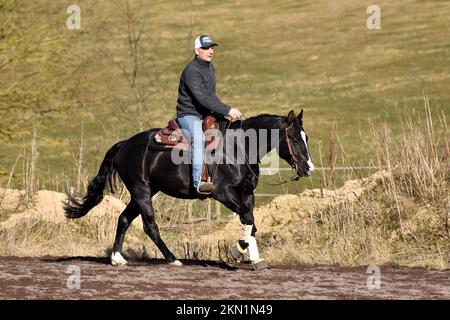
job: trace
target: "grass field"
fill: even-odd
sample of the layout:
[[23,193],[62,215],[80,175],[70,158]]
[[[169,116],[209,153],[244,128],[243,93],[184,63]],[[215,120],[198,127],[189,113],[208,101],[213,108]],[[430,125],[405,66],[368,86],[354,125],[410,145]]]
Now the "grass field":
[[[111,144],[142,129],[163,126],[175,113],[179,75],[185,65],[192,57],[192,43],[197,34],[209,33],[218,43],[215,60],[219,96],[224,102],[240,109],[247,117],[262,113],[285,114],[292,109],[304,109],[304,125],[310,138],[310,149],[316,166],[370,165],[375,161],[370,136],[370,127],[380,130],[385,122],[389,125],[393,141],[400,135],[401,119],[412,115],[419,117],[425,114],[424,97],[428,97],[434,116],[442,112],[446,117],[450,116],[450,39],[448,35],[450,3],[446,1],[378,1],[381,11],[381,30],[366,29],[367,1],[203,1],[129,1],[129,11],[125,1],[77,0],[81,10],[81,30],[69,30],[65,27],[67,2],[43,0],[33,2],[0,0],[3,25],[0,52],[0,115],[3,119],[0,134],[0,168],[2,183],[6,183],[16,158],[20,155],[11,183],[20,188],[23,184],[30,149],[33,123],[37,128],[37,176],[41,187],[49,189],[63,189],[74,184],[78,173],[74,163],[80,162],[85,179],[93,176],[104,154]],[[281,193],[323,186],[324,178],[319,170],[312,178],[284,188],[259,184],[258,193]],[[350,170],[346,172],[335,171],[333,181],[327,173],[326,180],[338,185],[356,173]],[[139,42],[130,46],[128,22],[139,32],[141,24],[146,23]],[[278,182],[280,176],[265,177],[263,181]],[[83,158],[79,160],[81,135],[83,133]],[[290,172],[282,172],[281,180],[290,177]],[[358,173],[368,176],[371,170]],[[260,198],[260,204],[267,198]]]

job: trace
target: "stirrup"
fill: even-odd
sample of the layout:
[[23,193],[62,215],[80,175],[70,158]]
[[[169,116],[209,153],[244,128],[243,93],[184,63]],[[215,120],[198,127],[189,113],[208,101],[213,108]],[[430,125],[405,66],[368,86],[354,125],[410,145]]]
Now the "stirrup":
[[213,190],[213,183],[210,181],[206,181],[208,182],[200,182],[196,189],[196,191],[200,194],[210,194]]

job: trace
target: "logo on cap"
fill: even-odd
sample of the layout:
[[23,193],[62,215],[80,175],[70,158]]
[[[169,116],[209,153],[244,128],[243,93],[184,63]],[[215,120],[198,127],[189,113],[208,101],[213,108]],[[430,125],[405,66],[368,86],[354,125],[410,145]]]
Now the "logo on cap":
[[201,35],[197,37],[194,42],[194,48],[196,49],[201,47],[206,48],[213,46],[217,46],[218,44],[213,41],[209,36],[205,35]]

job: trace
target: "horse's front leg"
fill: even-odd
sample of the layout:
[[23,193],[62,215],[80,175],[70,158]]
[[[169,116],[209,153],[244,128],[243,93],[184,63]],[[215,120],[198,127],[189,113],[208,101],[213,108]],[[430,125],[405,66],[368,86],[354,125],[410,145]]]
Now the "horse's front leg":
[[231,251],[232,256],[238,261],[242,259],[246,253],[248,253],[249,259],[253,265],[255,271],[263,270],[269,267],[267,263],[260,257],[257,242],[255,236],[256,228],[254,224],[249,224],[247,219],[244,223],[241,215],[241,232],[239,240],[232,246]]
[[226,192],[222,192],[215,197],[217,199],[233,211],[239,214],[241,223],[241,233],[238,241],[232,246],[231,251],[233,257],[238,261],[242,260],[245,254],[248,254],[250,260],[254,266],[254,270],[257,271],[268,268],[268,264],[264,260],[260,258],[257,242],[255,236],[257,230],[254,223],[253,208],[254,210],[254,202],[255,198],[253,192],[250,193],[244,196],[238,196],[238,192],[230,188]]

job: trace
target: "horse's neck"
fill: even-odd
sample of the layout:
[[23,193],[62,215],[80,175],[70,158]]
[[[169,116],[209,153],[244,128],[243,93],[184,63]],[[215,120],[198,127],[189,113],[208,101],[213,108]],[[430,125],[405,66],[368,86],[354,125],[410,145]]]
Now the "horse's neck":
[[[270,115],[262,116],[251,118],[243,122],[241,126],[243,130],[252,129],[256,130],[258,139],[257,147],[258,151],[258,161],[262,158],[273,149],[278,146],[279,142],[280,135],[280,131],[287,127],[286,118],[281,116]],[[249,150],[246,148],[246,152]]]
[[249,128],[256,129],[254,130],[265,129],[269,130],[272,129],[284,129],[287,125],[285,117],[274,115],[264,115],[262,116],[257,116],[244,121],[242,125],[244,129]]

